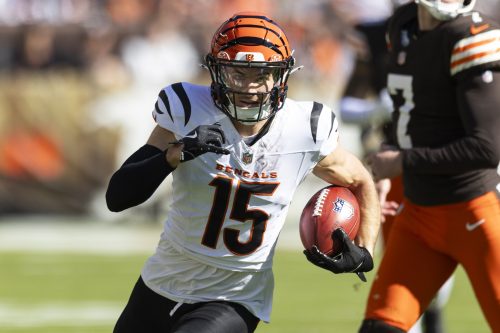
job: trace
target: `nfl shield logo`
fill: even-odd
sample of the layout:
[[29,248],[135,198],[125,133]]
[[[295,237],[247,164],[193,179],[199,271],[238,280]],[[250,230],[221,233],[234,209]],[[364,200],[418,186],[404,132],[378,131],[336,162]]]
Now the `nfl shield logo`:
[[253,158],[253,154],[248,152],[244,152],[246,153],[243,153],[242,158],[243,163],[248,164],[250,164],[252,162]]
[[334,205],[333,210],[338,213],[339,213],[342,218],[347,219],[351,219],[354,214],[354,209],[351,204],[344,200],[338,197],[334,203]]

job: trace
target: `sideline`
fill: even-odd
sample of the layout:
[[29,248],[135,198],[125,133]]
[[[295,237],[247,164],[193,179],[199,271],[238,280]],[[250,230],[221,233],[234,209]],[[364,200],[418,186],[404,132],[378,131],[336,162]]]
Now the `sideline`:
[[84,327],[89,326],[93,327],[100,326],[111,326],[119,315],[124,305],[120,303],[104,302],[89,302],[67,303],[49,303],[41,305],[29,306],[6,303],[0,303],[0,328],[27,328],[53,326],[60,327]]
[[143,225],[132,225],[93,221],[89,218],[39,217],[23,217],[0,222],[0,251],[21,251],[84,253],[114,255],[133,253],[151,253],[155,250],[161,231],[161,225],[157,224]]
[[[83,253],[110,255],[141,254],[154,253],[162,231],[162,223],[146,223],[138,224],[96,221],[91,218],[38,217],[32,216],[28,217],[18,217],[0,221],[0,252],[50,252]],[[296,250],[301,248],[301,244],[298,229],[298,222],[294,220],[285,222],[285,227],[281,233],[277,248],[287,250]]]

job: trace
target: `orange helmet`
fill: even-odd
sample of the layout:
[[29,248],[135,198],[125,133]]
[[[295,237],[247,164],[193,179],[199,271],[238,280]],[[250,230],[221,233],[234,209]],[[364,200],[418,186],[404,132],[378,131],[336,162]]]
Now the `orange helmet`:
[[[283,105],[287,91],[287,79],[294,65],[294,60],[288,40],[283,30],[271,19],[264,14],[255,12],[242,12],[234,15],[220,26],[214,35],[211,44],[211,51],[206,57],[206,64],[210,71],[212,79],[212,96],[217,107],[234,119],[243,123],[252,123],[272,117]],[[273,88],[266,92],[252,93],[238,90],[227,85],[227,76],[228,68],[241,68],[253,68],[273,76]],[[258,105],[243,107],[236,106],[235,100],[238,94],[242,98],[249,98],[257,95]]]

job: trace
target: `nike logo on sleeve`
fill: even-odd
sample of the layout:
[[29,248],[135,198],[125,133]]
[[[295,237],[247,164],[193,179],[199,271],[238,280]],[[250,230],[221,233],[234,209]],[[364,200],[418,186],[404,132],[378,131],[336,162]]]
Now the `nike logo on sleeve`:
[[465,228],[466,226],[467,231],[472,231],[484,223],[485,223],[485,219],[482,219],[474,223],[466,223]]
[[480,26],[477,26],[471,25],[470,30],[471,34],[475,35],[489,28],[491,26],[488,24],[484,24]]

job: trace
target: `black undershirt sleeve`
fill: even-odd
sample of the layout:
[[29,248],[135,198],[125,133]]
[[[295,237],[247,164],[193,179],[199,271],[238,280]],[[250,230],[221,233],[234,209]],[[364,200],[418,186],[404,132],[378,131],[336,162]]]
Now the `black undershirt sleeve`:
[[464,137],[445,146],[434,148],[414,148],[403,151],[403,164],[404,172],[416,172],[420,174],[444,174],[465,172],[477,169],[497,168],[500,158],[500,71],[491,72],[493,78],[493,82],[485,82],[481,72],[472,74],[457,80],[457,99],[460,115],[465,131]]
[[167,176],[174,170],[167,161],[165,156],[165,152],[156,147],[146,144],[139,149],[128,158],[124,163],[112,176],[109,182],[106,194],[106,200],[109,211],[118,212],[145,202],[155,191]]

